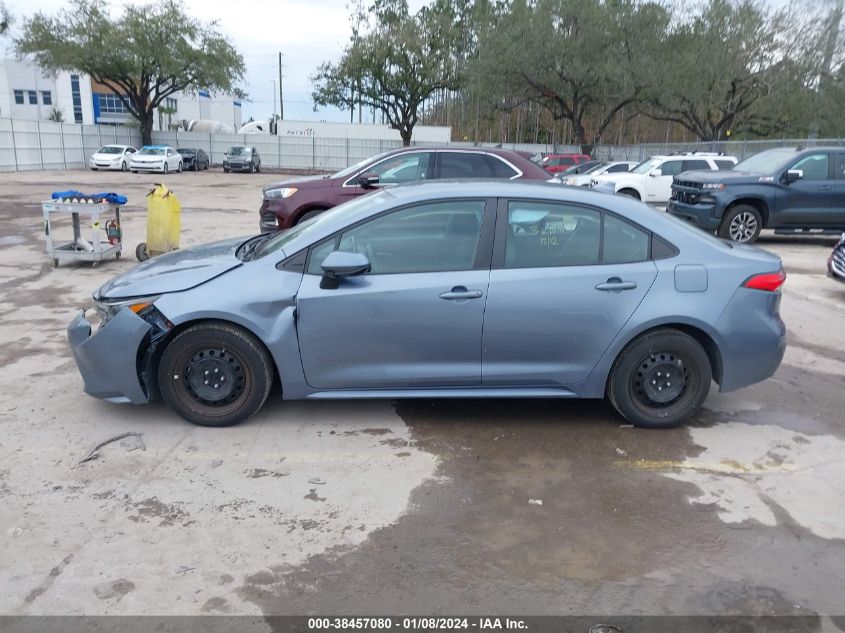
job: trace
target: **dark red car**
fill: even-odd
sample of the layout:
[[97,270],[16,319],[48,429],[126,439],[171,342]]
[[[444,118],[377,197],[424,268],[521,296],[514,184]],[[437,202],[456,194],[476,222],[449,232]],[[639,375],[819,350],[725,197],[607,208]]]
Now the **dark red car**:
[[265,232],[286,229],[327,209],[386,185],[436,179],[503,179],[550,180],[549,173],[517,152],[495,148],[406,147],[375,155],[332,175],[300,178],[269,185],[263,189],[263,198],[260,210],[260,231]]
[[564,171],[570,167],[584,162],[592,160],[590,156],[586,154],[569,153],[565,154],[551,154],[544,157],[540,164],[546,171],[553,174]]

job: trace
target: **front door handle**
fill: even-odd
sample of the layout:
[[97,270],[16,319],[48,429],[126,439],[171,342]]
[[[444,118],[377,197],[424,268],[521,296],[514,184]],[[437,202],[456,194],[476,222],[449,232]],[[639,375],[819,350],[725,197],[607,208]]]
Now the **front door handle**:
[[602,291],[619,291],[636,289],[637,285],[635,281],[624,281],[618,277],[611,277],[606,282],[596,285],[595,288]]
[[469,290],[463,286],[455,286],[450,291],[442,293],[438,296],[442,299],[447,300],[461,300],[476,299],[482,297],[482,291],[476,290]]

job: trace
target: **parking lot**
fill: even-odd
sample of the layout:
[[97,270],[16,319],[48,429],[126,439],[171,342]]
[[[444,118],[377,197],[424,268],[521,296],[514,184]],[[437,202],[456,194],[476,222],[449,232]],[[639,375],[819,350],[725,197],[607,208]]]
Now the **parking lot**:
[[[134,247],[145,235],[145,195],[158,175],[54,171],[0,175],[0,503],[0,614],[102,614],[467,613],[806,614],[845,615],[845,331],[842,327],[845,286],[826,278],[825,265],[834,240],[765,234],[758,245],[782,256],[788,277],[780,310],[790,334],[785,360],[773,378],[737,392],[719,395],[715,389],[692,424],[665,432],[632,428],[604,401],[281,401],[277,393],[257,416],[238,428],[213,429],[191,426],[160,404],[141,407],[111,404],[87,397],[67,345],[64,330],[78,308],[92,306],[91,291],[135,264]],[[45,253],[40,203],[56,190],[121,192],[130,198],[123,217],[125,252],[122,260],[55,268]],[[224,174],[218,170],[168,175],[164,181],[182,200],[182,246],[256,232],[261,185],[282,178],[275,174]],[[96,444],[129,431],[143,434],[102,447],[97,459],[79,463]]]

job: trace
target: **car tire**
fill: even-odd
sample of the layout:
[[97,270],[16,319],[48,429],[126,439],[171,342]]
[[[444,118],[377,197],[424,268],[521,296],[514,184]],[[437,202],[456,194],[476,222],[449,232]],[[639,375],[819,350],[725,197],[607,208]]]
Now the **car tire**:
[[617,194],[631,197],[637,200],[641,200],[641,196],[635,189],[627,188],[622,188]]
[[318,208],[320,209],[313,209],[304,213],[297,219],[296,224],[299,224],[312,218],[324,212],[327,209]]
[[270,356],[259,340],[249,332],[229,324],[218,322],[204,322],[189,327],[175,336],[163,351],[158,370],[158,382],[161,395],[176,413],[188,421],[201,426],[220,427],[236,425],[248,419],[260,409],[269,395],[274,377],[274,371]]
[[259,162],[256,166],[256,172],[260,173],[261,169],[261,165]]
[[230,170],[229,169],[224,167],[224,173],[229,173]]
[[627,345],[615,362],[608,381],[607,394],[612,405],[627,420],[637,426],[648,428],[667,428],[679,425],[696,412],[708,395],[712,378],[712,369],[707,353],[695,339],[687,334],[673,329],[659,329],[642,335]]
[[763,226],[762,216],[758,209],[750,205],[744,204],[739,204],[729,208],[725,214],[718,229],[718,236],[738,243],[753,244],[758,238]]
[[166,162],[164,162],[163,167],[163,174],[168,174],[169,170],[169,164]]
[[250,173],[252,174],[256,173],[256,167],[254,163],[250,163]]
[[180,173],[182,173],[183,169],[183,163],[180,161],[178,164],[177,168],[177,172]]
[[97,168],[93,167],[89,168],[93,171],[97,171]]
[[140,262],[147,261],[150,257],[149,251],[147,250],[147,246],[146,242],[140,242],[136,247],[135,251],[136,259]]
[[128,168],[127,163],[124,161],[122,161],[121,164],[121,170],[122,172],[126,172]]

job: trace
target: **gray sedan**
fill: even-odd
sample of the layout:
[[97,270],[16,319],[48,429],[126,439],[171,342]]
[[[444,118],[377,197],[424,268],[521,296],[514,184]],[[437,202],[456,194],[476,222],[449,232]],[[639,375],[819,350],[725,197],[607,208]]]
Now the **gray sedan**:
[[757,248],[723,242],[663,213],[626,198],[544,184],[475,181],[426,183],[391,188],[350,201],[282,233],[221,242],[158,256],[107,283],[94,294],[101,327],[94,334],[83,313],[68,328],[69,339],[88,394],[108,400],[141,404],[162,396],[181,417],[200,425],[223,426],[241,423],[260,409],[278,379],[284,399],[475,397],[608,398],[621,415],[640,427],[666,427],[680,423],[697,411],[715,379],[721,391],[735,390],[773,375],[785,352],[785,328],[778,312],[784,275],[779,258]]

